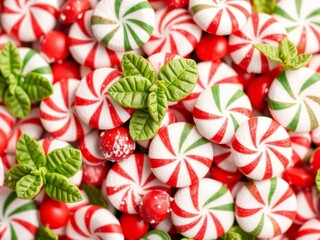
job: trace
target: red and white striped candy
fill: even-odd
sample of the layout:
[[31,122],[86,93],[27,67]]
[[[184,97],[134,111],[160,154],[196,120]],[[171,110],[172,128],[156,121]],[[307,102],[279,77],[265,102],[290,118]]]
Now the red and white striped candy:
[[[319,210],[318,206],[319,200],[319,196],[317,188],[315,186],[311,188],[306,188],[299,191],[296,196],[297,198],[297,214],[294,222],[297,224],[302,224],[315,217],[319,216]],[[319,227],[320,229],[320,224]]]
[[232,172],[237,172],[238,169],[237,168],[234,163],[233,157],[231,153],[231,148],[230,144],[212,144],[213,148],[214,155],[213,162],[214,163],[221,169],[225,171]]
[[1,192],[0,203],[0,239],[6,240],[13,239],[17,239],[30,240],[34,239],[38,228],[40,224],[38,215],[38,211],[36,206],[33,200],[27,200],[18,198],[15,192],[6,187],[4,187]]
[[1,157],[1,161],[3,166],[4,172],[5,175],[9,169],[15,164],[17,163],[16,156],[13,154],[3,154]]
[[190,186],[179,189],[174,196],[174,199],[171,205],[172,213],[171,211],[172,222],[179,232],[186,237],[197,239],[216,239],[218,238],[230,229],[234,221],[234,201],[229,190],[221,183],[215,180],[207,178],[204,178],[197,183]]
[[189,9],[191,13],[195,22],[205,31],[215,35],[229,35],[235,32],[243,27],[246,23],[250,15],[252,10],[250,2],[251,1],[245,0],[190,0],[189,5]]
[[292,160],[294,164],[301,162],[308,154],[311,146],[311,137],[310,133],[298,133],[290,131],[289,130],[289,135],[292,145],[292,150],[293,155],[292,156]]
[[16,45],[14,46],[21,47],[21,42],[18,40],[14,38],[13,38],[10,36],[0,27],[0,52],[4,46],[8,41],[11,41]]
[[258,43],[262,43],[269,44],[273,46],[278,47],[280,42],[286,35],[286,31],[283,25],[277,21],[269,15],[261,13],[257,14],[255,13],[250,16],[248,22],[238,31],[229,36],[229,49],[231,58],[234,62],[245,70],[250,73],[263,73],[268,72],[274,68],[279,64],[268,59],[258,50],[254,48],[253,44]]
[[296,214],[297,206],[297,202],[295,194],[287,182],[280,178],[274,178],[261,181],[252,181],[243,186],[238,193],[236,200],[235,213],[236,218],[239,225],[243,230],[256,237],[261,238],[271,238],[286,232],[293,222]]
[[186,109],[181,102],[178,102],[177,104],[169,106],[169,108],[174,114],[177,123],[178,122],[187,122],[193,124],[194,124],[192,113],[186,110]]
[[22,41],[27,42],[31,42],[37,40],[42,36],[54,28],[57,22],[58,11],[59,5],[57,0],[18,0],[14,1],[10,0],[5,0],[2,7],[1,12],[1,20],[2,26],[8,34]]
[[91,128],[80,121],[74,109],[74,93],[80,82],[79,80],[73,79],[66,79],[53,84],[54,94],[47,98],[42,101],[40,105],[40,117],[43,127],[54,137],[58,139],[66,141],[71,142],[75,141],[79,139],[89,132]]
[[248,177],[257,180],[268,179],[280,175],[286,168],[291,160],[292,152],[291,142],[288,134],[284,128],[270,118],[264,117],[254,117],[243,123],[238,129],[232,142],[231,149],[234,159],[235,164],[242,173]]
[[16,143],[22,134],[25,133],[37,140],[40,139],[44,131],[44,130],[40,121],[39,116],[39,108],[35,107],[34,107],[26,118],[22,119],[16,124],[14,129],[11,132],[8,139],[7,152],[7,153],[11,154],[15,154],[16,152]]
[[133,154],[125,160],[117,163],[112,166],[107,175],[106,180],[106,190],[108,198],[110,202],[114,207],[123,212],[132,214],[136,214],[138,211],[138,205],[142,197],[148,192],[155,189],[162,190],[168,192],[170,188],[155,178],[150,169],[149,160],[147,155],[143,154]]
[[75,92],[75,98],[74,103],[77,114],[82,122],[92,127],[103,130],[107,129],[111,129],[121,125],[128,120],[134,111],[133,109],[125,108],[116,103],[108,94],[108,90],[111,85],[121,78],[121,72],[111,68],[100,68],[90,73],[84,78],[81,81]]
[[238,181],[238,182],[230,184],[226,184],[227,187],[230,191],[233,198],[236,199],[238,193],[242,187],[243,186],[247,183],[246,182],[240,181]]
[[221,84],[225,83],[232,84],[236,86],[242,90],[243,88],[242,84],[239,82],[238,75],[233,69],[226,64],[222,62],[218,62],[204,61],[206,62],[201,62],[197,64],[198,70],[198,79],[195,87],[192,91],[189,96],[183,99],[182,103],[188,111],[193,112],[193,109],[196,104],[199,95],[207,88],[217,84]]
[[319,53],[317,54],[313,54],[313,56],[310,62],[307,66],[307,67],[312,69],[317,72],[320,73],[320,55]]
[[90,202],[88,197],[84,190],[79,190],[81,191],[82,199],[81,201],[77,202],[70,203],[66,203],[66,204],[69,209],[71,213],[73,213],[79,209],[85,206],[91,205],[90,204]]
[[86,66],[82,65],[80,67],[80,75],[81,79],[83,78],[92,71],[94,71],[94,69],[92,69]]
[[230,143],[238,127],[252,116],[252,107],[249,99],[243,91],[239,89],[239,87],[233,84],[217,84],[203,91],[199,96],[196,104],[193,110],[193,115],[195,124],[201,135],[212,142],[219,144],[225,144]]
[[39,53],[32,49],[23,47],[18,49],[23,65],[22,66],[22,74],[26,74],[31,72],[40,74],[41,75],[47,79],[50,83],[53,83],[53,76],[50,65],[48,63]]
[[320,146],[320,127],[317,128],[313,130],[312,129],[311,136],[312,142],[318,146]]
[[85,239],[102,239],[123,240],[124,238],[120,224],[118,220],[111,212],[106,209],[99,206],[89,205],[90,206],[85,206],[77,210],[71,217],[67,225],[66,234],[68,239],[72,240]]
[[[175,122],[175,117],[173,113],[170,109],[167,109],[167,111],[160,125],[160,128],[164,127]],[[147,149],[149,148],[151,141],[151,139],[143,141],[136,141],[137,143],[138,144],[143,147]]]
[[93,10],[87,10],[82,18],[81,18],[76,22],[71,25],[68,36],[68,43],[70,52],[72,56],[79,64],[87,66],[91,68],[112,67],[120,64],[120,61],[124,53],[119,52],[115,52],[107,48],[101,44],[94,38],[91,30],[91,26],[90,21]]
[[70,147],[70,144],[67,142],[57,139],[51,137],[47,137],[40,140],[38,142],[43,149],[45,154],[47,155],[52,151],[57,149],[66,147]]
[[162,52],[158,52],[148,57],[147,59],[151,64],[154,68],[156,73],[160,73],[159,72],[161,68],[162,67],[169,62],[175,59],[183,58],[180,56],[172,53]]
[[174,123],[160,129],[152,141],[149,148],[149,155],[151,170],[160,181],[174,187],[185,187],[197,182],[205,176],[211,166],[213,157],[213,149],[211,143],[201,136],[193,124],[179,122],[181,123]]
[[190,14],[186,9],[180,8],[172,9],[168,8],[164,8],[156,11],[156,22],[154,30],[151,37],[148,42],[143,45],[143,49],[145,53],[149,56],[156,53],[162,52],[166,52],[180,55],[180,56],[184,57],[193,51],[200,40],[202,34],[202,30],[195,24]]
[[108,205],[107,209],[112,213],[115,215],[117,211],[117,210],[110,202],[107,195],[106,186],[106,177],[103,181],[100,189],[101,193]]
[[2,189],[4,184],[4,174],[5,176],[4,169],[2,159],[0,156],[0,193]]
[[301,226],[297,233],[296,240],[319,240],[320,238],[320,227],[319,229],[320,223],[320,218],[313,218],[308,221]]
[[288,33],[288,38],[298,47],[298,52],[303,53],[317,53],[320,49],[320,27],[318,24],[320,20],[320,2],[311,0],[296,1],[286,0],[279,0],[273,10],[273,17],[277,19],[286,29]]
[[0,129],[8,136],[14,127],[16,120],[16,118],[9,113],[6,108],[6,107],[1,104],[0,105]]
[[98,142],[100,135],[99,131],[95,130],[93,130],[82,138],[80,142],[78,147],[81,152],[82,158],[84,162],[90,165],[98,165],[102,164],[106,161],[98,147]]
[[154,224],[152,224],[152,228],[158,230],[164,231],[168,233],[168,234],[172,234],[172,235],[176,233],[176,231],[177,231],[173,225],[170,213],[169,216],[164,220],[158,223]]

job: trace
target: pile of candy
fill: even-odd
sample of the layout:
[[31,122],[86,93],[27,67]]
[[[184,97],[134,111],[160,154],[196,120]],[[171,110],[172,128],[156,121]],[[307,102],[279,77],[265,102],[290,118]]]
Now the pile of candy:
[[0,240],[61,239],[154,240],[185,239],[245,239],[320,240],[320,147],[320,101],[320,0],[314,0],[53,0],[2,0],[0,6]]

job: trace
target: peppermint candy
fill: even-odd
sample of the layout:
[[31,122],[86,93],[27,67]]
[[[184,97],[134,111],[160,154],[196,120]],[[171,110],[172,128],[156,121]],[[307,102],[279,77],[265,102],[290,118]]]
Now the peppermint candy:
[[0,193],[2,189],[4,184],[4,174],[5,176],[4,169],[2,159],[0,156]]
[[57,139],[56,139],[52,137],[48,137],[46,138],[40,139],[38,142],[43,149],[45,154],[47,155],[52,151],[57,149],[66,147],[70,147],[70,144],[67,142]]
[[194,20],[203,30],[212,34],[217,35],[229,35],[235,32],[243,27],[246,23],[250,15],[252,10],[251,6],[250,1],[244,0],[226,0],[222,1],[218,0],[190,0],[189,5],[189,9]]
[[84,65],[91,68],[112,67],[120,64],[120,60],[124,53],[119,52],[115,52],[107,48],[101,44],[94,38],[91,30],[91,26],[90,22],[93,10],[87,10],[84,14],[84,16],[77,21],[71,25],[68,36],[68,43],[70,52],[72,56],[79,64]]
[[235,132],[242,123],[249,119],[252,115],[252,109],[250,101],[243,91],[238,88],[238,87],[231,84],[218,84],[204,90],[199,96],[193,112],[194,121],[198,130],[199,130],[200,134],[212,142],[219,144],[229,144],[233,137]]
[[121,125],[128,120],[135,110],[132,109],[124,108],[118,104],[110,97],[109,97],[107,92],[110,86],[122,77],[120,71],[110,68],[100,68],[90,73],[84,78],[81,81],[75,92],[75,99],[74,101],[75,109],[81,121],[90,126],[99,129],[111,129]]
[[289,134],[290,140],[292,144],[292,151],[293,155],[292,156],[292,160],[294,164],[301,162],[308,154],[310,150],[311,144],[311,137],[310,133],[298,133],[290,131],[288,132]]
[[204,61],[206,62],[201,62],[197,64],[198,70],[198,80],[195,87],[190,94],[190,95],[181,101],[184,106],[188,111],[193,112],[194,107],[201,92],[203,92],[207,88],[217,84],[222,84],[226,83],[235,85],[242,90],[242,84],[239,82],[238,75],[234,70],[225,63],[216,61],[217,62],[208,61]]
[[14,38],[13,38],[7,34],[6,33],[1,27],[0,30],[0,52],[4,46],[8,41],[11,41],[16,45],[14,46],[21,47],[21,42],[18,40]]
[[174,114],[177,123],[178,122],[186,122],[194,124],[193,117],[191,113],[183,106],[181,102],[177,102],[179,103],[169,106],[169,108]]
[[89,132],[91,128],[80,121],[74,110],[74,93],[80,82],[79,80],[73,79],[66,79],[53,84],[54,94],[47,98],[42,101],[40,105],[40,116],[41,122],[46,131],[50,133],[55,138],[69,142],[75,141],[79,139]]
[[234,163],[233,157],[231,153],[231,148],[230,144],[212,144],[214,153],[213,162],[214,163],[221,169],[225,171],[236,173],[238,170]]
[[7,33],[15,38],[25,42],[31,42],[37,40],[42,36],[54,28],[57,22],[57,20],[59,5],[57,0],[18,0],[20,1],[5,0],[2,7],[1,12],[1,20],[2,26]]
[[182,235],[189,238],[200,239],[217,239],[230,229],[234,221],[234,201],[229,190],[221,183],[212,179],[204,178],[197,183],[190,186],[179,189],[174,196],[174,199],[171,205],[172,212],[171,215],[173,224]]
[[21,135],[24,133],[28,134],[28,135],[37,140],[40,139],[44,131],[41,122],[39,118],[39,108],[35,107],[33,108],[32,108],[30,113],[27,117],[22,119],[16,124],[14,129],[11,132],[8,138],[7,151],[7,153],[11,154],[15,154],[16,152],[16,144]]
[[1,209],[0,214],[0,239],[19,239],[30,240],[35,239],[35,235],[38,228],[40,224],[38,215],[38,211],[36,206],[33,200],[24,200],[17,197],[16,193],[12,191],[8,188],[4,187],[1,193],[0,202]]
[[211,166],[213,157],[213,149],[211,143],[201,136],[194,125],[188,123],[184,123],[174,123],[160,129],[152,141],[149,148],[149,157],[151,170],[156,177],[162,182],[174,187],[183,187],[188,186],[197,182],[205,176]]
[[307,67],[312,69],[317,72],[320,73],[320,54],[313,54],[313,56],[310,62],[307,66]]
[[308,68],[300,68],[299,70],[293,71],[285,71],[272,82],[268,94],[268,104],[270,112],[273,118],[283,126],[289,130],[297,132],[308,132],[316,128],[320,125],[320,106],[317,101],[320,97],[320,79],[320,75],[313,70]]
[[317,53],[320,49],[320,28],[318,24],[320,20],[320,2],[311,0],[295,1],[293,2],[289,0],[279,0],[273,10],[273,16],[280,22],[281,22],[286,29],[288,33],[288,38],[298,47],[298,52],[303,53]]
[[16,118],[9,113],[6,108],[6,107],[0,104],[0,129],[8,136],[14,127],[16,120]]
[[158,52],[160,53],[156,53],[148,57],[147,59],[151,64],[153,66],[156,73],[159,73],[160,69],[166,64],[175,59],[177,59],[182,58],[182,57],[176,54],[164,52]]
[[71,217],[67,225],[66,232],[67,238],[76,240],[77,239],[104,239],[123,240],[124,238],[120,224],[117,218],[109,211],[99,206],[89,205],[78,209]]
[[168,192],[170,188],[164,184],[157,180],[150,170],[149,161],[147,155],[143,154],[133,154],[124,161],[118,162],[112,166],[107,175],[106,180],[106,192],[109,200],[112,205],[119,210],[125,213],[135,214],[138,213],[138,205],[142,197],[148,192],[155,189],[162,190]]
[[291,142],[288,134],[284,128],[270,118],[264,117],[254,117],[243,123],[236,132],[232,142],[231,149],[234,159],[234,163],[243,174],[252,179],[259,180],[268,179],[280,175],[286,168],[291,160],[292,152]]
[[97,40],[101,42],[105,46],[115,51],[127,51],[137,49],[147,42],[152,34],[155,22],[155,14],[149,2],[145,0],[101,0],[95,8],[91,20],[91,28],[93,33]]
[[320,237],[320,228],[319,230],[320,222],[320,218],[313,218],[308,221],[301,226],[297,233],[296,240],[308,240],[319,239]]
[[230,191],[233,198],[236,199],[238,193],[242,187],[243,186],[247,183],[246,182],[240,181],[239,181],[238,182],[230,184],[227,184],[227,187]]
[[17,163],[16,157],[15,155],[6,153],[7,154],[3,154],[0,158],[1,158],[2,166],[3,164],[4,174],[6,174],[11,167],[15,164]]
[[260,13],[258,14],[252,14],[249,18],[247,23],[238,31],[229,36],[229,49],[230,55],[233,61],[238,65],[245,70],[250,73],[263,73],[268,72],[276,67],[279,64],[275,62],[268,59],[258,50],[254,48],[253,44],[258,43],[262,43],[269,44],[278,48],[279,44],[286,35],[286,31],[282,24],[280,23],[274,18],[266,14]]
[[271,238],[286,232],[291,225],[296,215],[297,203],[296,197],[293,191],[287,182],[280,178],[273,178],[268,180],[258,181],[252,181],[243,186],[238,193],[236,200],[235,215],[238,223],[241,228],[248,233],[256,237],[263,238]]
[[142,47],[144,51],[148,56],[161,52],[166,52],[181,55],[179,56],[185,57],[193,51],[200,40],[202,33],[201,29],[194,23],[191,16],[187,10],[182,8],[171,9],[169,8],[164,8],[156,11],[155,20],[156,24],[150,40],[146,43]]
[[320,127],[319,127],[315,129],[311,132],[311,134],[312,142],[318,146],[320,146]]
[[100,149],[98,147],[98,142],[100,135],[99,131],[95,130],[93,130],[82,138],[79,144],[79,149],[81,152],[83,161],[88,164],[91,165],[98,165],[103,164],[106,160],[101,153]]
[[169,216],[164,220],[158,223],[152,224],[152,228],[154,229],[163,231],[168,233],[172,235],[176,233],[177,231],[173,225],[170,213]]

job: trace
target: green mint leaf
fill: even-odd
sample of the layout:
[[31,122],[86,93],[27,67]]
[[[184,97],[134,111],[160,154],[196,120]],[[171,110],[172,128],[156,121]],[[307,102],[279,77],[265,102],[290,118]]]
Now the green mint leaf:
[[47,159],[46,167],[48,171],[58,173],[68,178],[73,176],[81,168],[82,160],[81,154],[80,150],[70,147],[64,147],[66,148],[62,148],[54,150],[48,154]]
[[130,121],[129,130],[131,138],[135,141],[140,140],[146,140],[150,139],[155,136],[158,131],[160,127],[160,124],[156,123],[153,119],[148,111],[147,107],[146,109],[140,109],[136,110],[132,116]]
[[144,77],[148,79],[152,82],[154,82],[156,78],[156,73],[153,67],[150,62],[141,56],[131,53],[127,54],[125,54],[122,59],[122,70],[124,75],[127,76],[140,76]]
[[171,239],[170,235],[166,232],[161,230],[155,229],[153,230],[151,230],[146,233],[142,238],[142,240],[153,240],[155,235],[156,237],[157,235],[157,239],[166,240],[171,240]]
[[6,80],[0,73],[0,102],[3,102],[4,100],[4,95],[8,87],[8,83],[7,85]]
[[102,195],[101,190],[96,187],[92,185],[88,184],[81,184],[81,188],[84,190],[87,195],[89,199],[90,204],[100,206],[107,209],[108,208],[108,204]]
[[172,102],[181,100],[188,96],[194,88],[197,81],[198,76],[198,72],[196,63],[194,60],[188,59],[179,58],[169,62],[162,67],[159,72],[158,76],[159,80],[164,80],[164,82],[166,89],[165,93],[168,100]]
[[5,177],[5,182],[6,186],[13,190],[15,190],[16,189],[16,185],[19,180],[25,176],[31,173],[34,169],[35,168],[31,166],[26,164],[16,164],[10,168]]
[[138,76],[130,76],[122,78],[116,82],[108,89],[108,93],[116,102],[122,106],[137,109],[146,108],[147,106],[148,89],[152,86],[152,82],[148,79],[144,77]]
[[312,58],[312,54],[300,54],[292,59],[282,67],[282,70],[297,70],[305,66],[310,62]]
[[37,240],[58,240],[58,235],[53,231],[49,228],[45,226],[40,226],[37,231],[35,238]]
[[253,44],[254,47],[258,50],[264,55],[271,60],[282,63],[284,61],[281,59],[280,52],[278,48],[268,44],[263,44],[259,43],[257,44]]
[[70,183],[68,179],[62,175],[61,175],[57,173],[52,173],[48,172],[45,177],[45,188],[44,188],[47,195],[53,199],[56,200],[64,202],[77,202],[82,200],[82,197],[81,192],[74,184]]
[[23,177],[17,182],[16,187],[16,192],[18,197],[24,199],[31,199],[35,197],[40,191],[43,185],[43,180],[41,174],[33,175],[30,174]]
[[317,174],[315,180],[315,181],[318,191],[320,191],[320,169],[318,169]]
[[21,72],[22,68],[22,64],[18,49],[17,50],[16,46],[10,41],[6,43],[6,44],[2,49],[0,53],[0,70],[2,74],[5,78],[9,77],[10,74],[15,74],[13,75],[18,76]]
[[168,102],[165,94],[163,93],[165,92],[151,92],[148,96],[148,109],[151,116],[156,123],[160,124],[164,117],[167,111],[168,107]]
[[36,166],[39,169],[41,167],[45,166],[46,162],[46,158],[43,149],[37,141],[28,135],[27,134],[23,134],[19,139],[16,145],[16,155],[17,159],[20,164],[28,164],[32,166]]
[[233,226],[229,231],[218,239],[219,240],[256,240],[256,238],[248,233],[244,231],[238,226]]
[[53,94],[53,88],[51,83],[45,78],[39,74],[30,72],[25,76],[24,81],[22,81],[20,86],[21,86],[28,95],[30,99],[40,101],[48,97],[52,94]]
[[19,118],[23,118],[27,117],[30,112],[31,107],[31,103],[29,97],[21,87],[17,86],[16,86],[14,94],[10,94],[9,90],[7,89],[4,95],[4,102],[6,106],[8,111],[14,116]]
[[253,0],[253,4],[255,12],[260,13],[262,13],[271,14],[276,5],[276,0]]
[[283,39],[280,44],[280,51],[285,61],[292,59],[297,56],[297,49],[294,44],[293,42],[289,41],[287,37]]

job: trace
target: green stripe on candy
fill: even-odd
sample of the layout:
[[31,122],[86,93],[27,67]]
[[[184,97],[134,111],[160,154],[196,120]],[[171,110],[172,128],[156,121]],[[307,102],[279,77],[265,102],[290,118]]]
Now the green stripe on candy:
[[32,70],[31,72],[41,74],[52,74],[51,68],[48,66],[44,66],[46,67],[40,67]]
[[275,101],[269,98],[268,99],[268,105],[271,110],[281,110],[289,108],[296,105],[295,103],[287,103],[283,102]]
[[300,17],[301,13],[301,9],[302,1],[300,0],[295,0],[296,8],[298,16]]
[[221,185],[220,189],[214,194],[204,203],[202,207],[204,208],[204,207],[208,205],[212,202],[216,200],[225,194],[228,190],[226,186],[222,185]]
[[105,46],[108,46],[109,43],[115,33],[119,30],[120,26],[117,26],[117,27],[106,35],[105,35],[101,41]]
[[130,14],[140,10],[143,9],[152,9],[151,5],[148,3],[150,2],[144,1],[142,2],[141,2],[133,6],[129,9],[126,12],[123,16],[123,18]]
[[14,192],[12,192],[7,198],[3,205],[2,214],[4,217],[6,214],[6,212],[8,207],[17,197],[16,193]]
[[319,82],[320,78],[320,74],[316,73],[314,73],[314,74],[310,76],[311,77],[307,79],[302,86],[299,91],[299,95],[305,90],[314,84],[318,82]]
[[34,203],[35,202],[30,202],[28,203],[23,205],[17,208],[8,215],[10,217],[16,214],[27,211],[31,210],[35,210],[37,209]]
[[170,235],[166,232],[161,230],[152,230],[148,232],[143,236],[143,238],[141,239],[146,240],[153,240],[152,235],[156,235],[162,239],[163,240],[171,240],[171,239]]
[[23,71],[25,67],[32,57],[36,54],[37,54],[35,51],[31,50],[29,51],[28,52],[23,59],[22,67],[22,71]]
[[188,124],[185,124],[184,128],[183,129],[182,133],[179,140],[179,153],[181,153],[181,149],[185,141],[192,129],[192,126]]
[[283,72],[282,74],[278,76],[276,80],[279,81],[279,82],[289,95],[291,98],[295,100],[295,96],[288,81],[286,74],[286,72]]
[[220,112],[222,112],[221,108],[220,97],[220,90],[219,85],[215,85],[217,86],[213,86],[211,89],[212,95],[217,107]]
[[237,130],[239,126],[239,125],[235,117],[231,114],[230,113],[230,117],[232,121],[234,128],[234,130]]
[[239,90],[237,91],[236,91],[232,97],[231,97],[226,106],[227,107],[228,107],[234,102],[238,99],[244,96],[245,94],[243,91]]
[[207,140],[203,137],[200,138],[195,142],[188,147],[185,151],[187,152],[202,145],[206,144],[210,141]]
[[312,96],[305,96],[308,98],[320,105],[320,97]]
[[320,14],[320,9],[317,9],[315,10],[309,14],[306,18],[306,19],[311,18],[317,16],[319,16]]
[[286,28],[287,33],[288,33],[294,30],[298,27],[300,26],[297,25],[295,26]]
[[212,210],[216,210],[227,211],[233,212],[234,210],[234,204],[232,203],[227,204],[223,205],[210,208],[208,209]]
[[116,24],[118,23],[110,19],[99,16],[92,16],[91,19],[91,23],[92,25],[107,24]]
[[268,197],[268,204],[270,207],[270,204],[272,200],[272,198],[275,192],[277,185],[277,178],[274,178],[270,179],[270,189]]
[[10,225],[11,239],[12,240],[18,240],[18,238],[14,229],[11,223]]
[[309,105],[305,100],[304,103],[306,107],[309,117],[311,129],[309,130],[312,130],[318,127],[319,126],[317,117],[316,116]]
[[294,22],[296,22],[296,20],[294,19],[289,15],[281,8],[277,6],[276,6],[273,11],[273,13],[283,17]]
[[300,105],[294,117],[291,121],[287,126],[286,128],[290,130],[295,131],[298,125],[301,113],[301,105]]
[[263,228],[264,224],[265,216],[265,214],[263,213],[261,218],[257,226],[254,230],[249,233],[254,236],[258,236],[261,232]]
[[123,26],[124,36],[124,45],[125,51],[128,51],[132,49],[129,39],[127,29],[126,30],[127,25],[124,24]]
[[131,22],[139,26],[140,27],[150,35],[151,35],[153,31],[153,27],[152,26],[148,24],[143,22],[136,19],[126,19],[127,22]]
[[122,4],[122,0],[115,0],[115,6],[114,7],[117,19],[119,20],[119,16],[121,4]]
[[198,13],[198,12],[206,9],[215,8],[215,6],[204,4],[198,4],[200,5],[196,5],[192,7],[190,11],[192,16],[193,15],[194,15]]
[[126,26],[131,34],[134,40],[138,46],[142,46],[144,43],[135,32],[129,25],[130,24],[126,24]]

